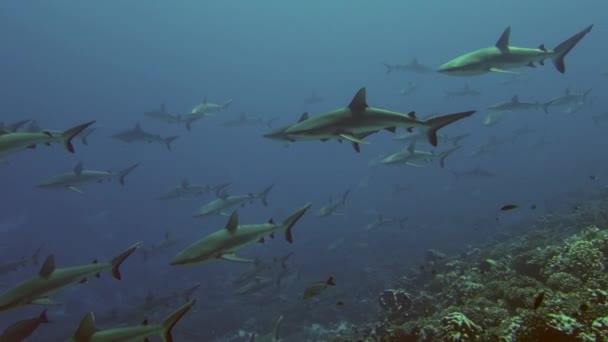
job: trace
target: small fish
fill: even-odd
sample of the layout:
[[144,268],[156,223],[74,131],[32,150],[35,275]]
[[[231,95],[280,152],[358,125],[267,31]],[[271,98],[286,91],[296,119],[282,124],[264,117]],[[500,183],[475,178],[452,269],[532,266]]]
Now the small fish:
[[515,209],[517,209],[519,206],[515,204],[506,204],[499,209],[502,211],[507,211]]
[[534,302],[533,309],[536,310],[540,307],[544,299],[544,292],[540,292],[537,296]]
[[320,295],[326,289],[331,286],[336,286],[335,280],[334,280],[333,276],[330,276],[327,281],[320,282],[314,283],[307,287],[304,291],[304,293],[303,298],[306,299]]

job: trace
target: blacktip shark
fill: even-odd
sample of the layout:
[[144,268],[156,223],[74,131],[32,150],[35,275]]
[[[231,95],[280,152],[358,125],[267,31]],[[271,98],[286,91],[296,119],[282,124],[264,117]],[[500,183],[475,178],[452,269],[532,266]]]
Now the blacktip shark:
[[138,162],[125,169],[117,172],[107,171],[88,170],[84,169],[83,163],[79,162],[72,170],[48,179],[39,184],[37,187],[49,189],[68,189],[82,194],[81,186],[88,183],[101,183],[115,179],[123,186],[125,185],[125,179],[133,170],[139,166]]
[[136,123],[134,128],[122,131],[111,136],[113,138],[127,143],[138,142],[145,142],[149,143],[156,142],[164,143],[168,150],[172,150],[172,142],[180,136],[173,136],[164,138],[159,135],[144,131],[141,127],[139,123]]
[[264,239],[268,237],[274,237],[274,233],[278,231],[284,231],[286,242],[293,243],[292,228],[309,209],[312,203],[308,203],[296,211],[280,223],[276,223],[271,219],[267,223],[247,225],[239,225],[238,215],[237,210],[233,212],[224,228],[208,235],[190,245],[176,255],[171,261],[170,265],[191,265],[204,263],[218,259],[222,259],[235,262],[253,262],[253,260],[245,259],[238,257],[235,253],[250,245],[260,242],[264,242]]
[[458,90],[445,90],[445,95],[448,100],[455,99],[453,98],[460,97],[470,97],[479,96],[481,93],[478,91],[471,88],[470,87],[468,83],[465,83],[465,84],[462,89]]
[[24,150],[28,148],[32,149],[41,144],[49,145],[58,142],[62,142],[68,152],[74,153],[75,151],[72,140],[84,130],[88,127],[95,123],[95,121],[91,121],[86,123],[72,127],[62,132],[46,130],[39,132],[22,132],[18,131],[12,132],[8,132],[0,129],[0,158],[4,157],[12,153]]
[[274,186],[273,184],[257,194],[237,195],[228,195],[224,188],[218,189],[217,194],[217,198],[202,206],[198,211],[194,213],[193,217],[203,217],[211,215],[219,215],[228,216],[227,211],[238,206],[243,206],[256,200],[256,199],[260,199],[263,205],[267,207],[267,196]]
[[279,129],[263,136],[268,138],[292,142],[304,140],[315,140],[326,141],[332,139],[351,141],[356,152],[360,152],[359,144],[367,144],[362,139],[381,130],[387,130],[393,133],[397,127],[403,127],[411,131],[417,127],[425,128],[428,140],[433,146],[437,146],[437,130],[454,122],[472,115],[476,111],[468,111],[441,116],[422,121],[416,118],[415,112],[405,114],[368,106],[366,98],[366,88],[361,88],[355,95],[348,106],[312,117],[304,114],[299,122],[288,127]]
[[554,102],[550,101],[543,103],[535,102],[533,103],[520,101],[518,95],[514,95],[510,100],[498,103],[489,107],[488,106],[488,110],[495,112],[512,112],[517,111],[534,109],[535,110],[542,109],[548,115],[548,109]]
[[33,120],[27,119],[24,120],[22,120],[9,124],[5,124],[2,122],[0,122],[0,128],[2,128],[5,132],[9,132],[11,133],[19,131],[21,128]]
[[314,216],[321,217],[326,217],[339,214],[336,211],[339,207],[344,206],[348,197],[350,193],[350,189],[347,189],[342,196],[341,200],[334,200],[331,196],[327,204],[320,208],[318,212]]
[[166,318],[162,323],[152,325],[148,323],[147,318],[141,325],[100,330],[96,328],[94,315],[91,311],[81,321],[78,328],[69,342],[92,342],[147,341],[153,336],[160,335],[163,342],[174,342],[172,331],[177,323],[190,311],[197,301],[194,299],[189,301]]
[[407,72],[422,74],[428,74],[434,72],[433,68],[419,63],[417,58],[413,58],[409,64],[396,64],[392,65],[387,63],[380,63],[386,67],[386,73],[388,74],[394,71]]
[[77,284],[87,282],[87,277],[94,276],[99,277],[101,272],[107,271],[111,271],[114,278],[118,280],[122,279],[119,267],[138,247],[140,243],[136,243],[119,254],[109,262],[101,263],[96,260],[89,264],[63,268],[56,268],[54,256],[49,254],[37,275],[18,284],[7,292],[0,294],[0,313],[15,309],[24,306],[32,304],[40,304],[44,305],[49,303],[48,295],[52,294],[63,289]]
[[564,59],[567,55],[587,33],[591,31],[593,25],[591,25],[569,38],[560,44],[553,50],[548,49],[542,44],[537,48],[526,48],[509,45],[511,28],[510,26],[506,28],[494,46],[484,48],[467,53],[448,62],[439,67],[438,72],[452,76],[473,76],[485,74],[490,72],[507,73],[515,73],[509,69],[527,66],[530,67],[536,67],[535,62],[543,66],[545,59],[551,59],[559,72],[564,73],[566,69]]
[[419,167],[424,166],[420,163],[427,163],[438,159],[442,169],[445,165],[445,159],[461,147],[459,145],[448,150],[439,152],[431,151],[416,150],[415,147],[416,142],[414,139],[404,150],[388,155],[379,162],[385,165],[397,165],[402,164]]

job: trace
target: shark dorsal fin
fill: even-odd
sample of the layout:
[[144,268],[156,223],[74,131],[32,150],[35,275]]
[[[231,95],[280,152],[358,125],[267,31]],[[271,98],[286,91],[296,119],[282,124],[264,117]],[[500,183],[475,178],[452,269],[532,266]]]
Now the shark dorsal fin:
[[412,111],[408,113],[407,116],[412,119],[416,120],[417,119],[416,114],[414,111]]
[[274,218],[270,218],[268,221],[269,224],[274,224],[275,223],[273,219]]
[[91,311],[90,313],[86,314],[80,323],[78,328],[73,337],[73,340],[79,342],[90,341],[92,336],[94,335],[96,331],[94,315]]
[[538,48],[538,49],[543,51],[547,51],[544,44],[540,44]]
[[511,27],[510,26],[505,29],[500,37],[496,43],[496,47],[502,52],[507,52],[509,48],[509,44]]
[[238,227],[238,211],[235,210],[231,215],[225,227],[225,228],[229,233],[234,234],[236,231]]
[[160,106],[160,112],[162,113],[166,113],[166,103],[163,101]]
[[565,95],[570,95],[571,91],[570,88],[566,88],[565,91]]
[[519,103],[519,100],[518,95],[514,95],[511,100],[511,102],[515,103]]
[[304,112],[300,117],[298,121],[298,123],[300,123],[304,121],[308,120],[309,116],[309,113],[308,112]]
[[39,272],[39,275],[44,278],[47,278],[54,272],[55,268],[55,262],[54,257],[53,255],[49,255],[45,260]]
[[183,178],[185,179],[182,179],[181,184],[180,184],[182,188],[186,188],[189,187],[190,184],[188,179],[187,178]]
[[368,106],[368,105],[366,101],[366,88],[364,87],[357,92],[353,98],[348,106],[350,110],[354,113],[360,113],[364,111]]
[[79,177],[82,173],[83,169],[83,164],[82,162],[78,162],[78,164],[74,167],[73,171],[75,175]]

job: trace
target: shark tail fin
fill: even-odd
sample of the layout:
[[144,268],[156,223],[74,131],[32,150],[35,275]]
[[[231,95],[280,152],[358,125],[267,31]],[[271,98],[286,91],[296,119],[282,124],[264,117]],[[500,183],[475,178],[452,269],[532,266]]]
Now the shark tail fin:
[[66,148],[70,153],[74,153],[75,151],[74,146],[73,148],[72,140],[84,130],[88,127],[95,123],[95,121],[92,121],[85,123],[68,129],[61,134],[61,137]]
[[460,148],[460,146],[457,146],[447,151],[443,152],[441,157],[440,160],[440,167],[443,168],[445,167],[445,159]]
[[279,330],[283,320],[284,316],[282,315],[280,315],[277,319],[273,328],[272,335],[273,342],[274,341],[280,341],[279,334]]
[[136,163],[131,166],[119,172],[118,175],[119,182],[123,187],[125,184],[125,179],[127,175],[128,175],[135,169],[139,166],[139,163]]
[[197,301],[194,299],[188,302],[174,312],[168,317],[163,321],[162,326],[163,329],[162,334],[162,342],[173,342],[174,340],[172,334],[172,330],[175,326],[179,320],[185,316],[192,308]]
[[111,260],[112,272],[113,277],[118,280],[121,280],[121,276],[120,269],[119,269],[122,264],[135,250],[139,248],[140,242],[137,242],[122,252]]
[[593,25],[591,25],[586,28],[578,33],[569,38],[560,44],[554,49],[555,53],[555,57],[553,58],[553,62],[557,70],[561,73],[565,73],[566,68],[564,58],[577,44],[585,35],[591,31]]
[[304,214],[310,209],[311,205],[311,203],[310,202],[292,214],[282,222],[285,227],[285,238],[289,243],[293,243],[292,231],[291,231],[293,227]]
[[273,189],[274,185],[273,183],[272,185],[271,185],[258,194],[257,193],[256,198],[260,198],[260,199],[264,206],[268,206],[267,197],[271,190]]
[[173,136],[163,139],[163,140],[166,145],[167,149],[171,151],[172,150],[172,146],[171,143],[176,140],[180,136]]
[[94,128],[92,128],[84,132],[80,135],[80,139],[83,144],[88,146],[88,140],[87,140],[89,135],[96,129]]
[[464,112],[456,113],[437,117],[424,121],[424,122],[428,129],[427,134],[428,139],[432,146],[437,146],[438,141],[437,134],[438,130],[454,122],[472,115],[475,111],[468,111]]
[[386,74],[390,74],[393,70],[393,67],[387,63],[382,62],[381,64],[386,68]]

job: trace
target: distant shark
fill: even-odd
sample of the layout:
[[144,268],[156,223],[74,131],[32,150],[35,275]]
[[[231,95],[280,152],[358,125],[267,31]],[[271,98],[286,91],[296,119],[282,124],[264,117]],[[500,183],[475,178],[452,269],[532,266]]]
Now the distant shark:
[[264,242],[264,239],[268,237],[274,237],[274,232],[279,231],[284,232],[285,238],[289,243],[293,243],[292,230],[293,227],[303,215],[307,212],[311,205],[308,202],[305,206],[299,209],[292,214],[281,223],[276,223],[271,219],[268,223],[248,225],[239,225],[237,211],[233,212],[224,228],[208,235],[190,245],[176,255],[171,261],[171,265],[191,265],[198,264],[220,259],[236,262],[252,262],[254,260],[244,259],[236,255],[235,253],[250,245],[260,242]]
[[214,113],[219,112],[225,110],[232,104],[233,100],[231,99],[226,102],[222,104],[218,104],[210,102],[208,102],[206,98],[203,102],[194,106],[190,113],[181,115],[181,118],[185,123],[188,130],[191,130],[191,124],[201,119],[214,114]]
[[159,135],[144,131],[141,127],[137,122],[134,128],[122,131],[111,136],[113,138],[127,143],[138,142],[145,142],[149,143],[156,142],[164,143],[168,150],[172,149],[171,143],[179,136],[173,136],[164,138]]
[[139,164],[137,163],[123,170],[117,172],[89,170],[84,169],[82,162],[79,162],[72,171],[55,176],[37,185],[42,188],[53,189],[68,189],[79,193],[83,193],[80,188],[83,184],[90,183],[101,183],[105,181],[110,181],[113,179],[117,179],[120,184],[124,186],[126,176],[132,172]]
[[443,168],[445,165],[445,159],[461,147],[457,146],[445,151],[440,152],[416,150],[415,145],[416,141],[414,139],[406,149],[389,155],[379,162],[386,165],[397,165],[402,164],[419,167],[422,167],[421,163],[435,160],[439,160],[440,167]]
[[488,107],[488,110],[496,112],[509,112],[532,109],[536,110],[541,109],[546,113],[548,113],[548,109],[553,103],[553,101],[549,101],[544,103],[537,102],[533,103],[524,102],[520,101],[518,95],[514,95],[509,101],[501,102],[492,106]]
[[408,64],[396,64],[392,65],[384,62],[381,64],[384,65],[386,69],[386,73],[388,74],[394,71],[406,72],[410,72],[422,74],[428,74],[434,72],[433,68],[423,65],[418,62],[417,58],[413,58],[413,60]]
[[536,67],[535,63],[544,65],[544,59],[552,59],[556,68],[560,73],[564,73],[566,69],[564,59],[567,55],[585,35],[591,31],[593,25],[591,25],[580,32],[574,35],[557,46],[554,50],[546,49],[544,45],[541,45],[537,48],[524,48],[509,45],[511,28],[507,27],[504,31],[499,39],[494,46],[484,48],[467,53],[444,64],[438,70],[438,72],[452,76],[472,76],[484,74],[489,72],[510,73],[514,73],[510,69],[526,66],[531,67]]
[[194,213],[193,217],[203,217],[213,215],[221,215],[228,216],[227,211],[233,208],[251,203],[256,199],[260,199],[264,206],[268,206],[267,200],[267,196],[274,186],[273,184],[257,194],[237,195],[230,195],[225,191],[225,187],[219,188],[217,191],[217,198],[206,204]]
[[383,109],[371,107],[367,104],[365,88],[361,88],[355,95],[347,107],[341,108],[309,118],[307,114],[303,115],[298,123],[267,133],[263,137],[292,142],[306,140],[315,140],[326,141],[332,139],[341,141],[346,140],[352,142],[354,149],[359,153],[359,145],[368,143],[362,139],[381,130],[386,130],[393,132],[399,127],[404,127],[410,131],[417,127],[426,128],[427,138],[433,146],[437,146],[437,131],[441,128],[471,115],[476,111],[463,112],[432,118],[425,121],[418,120],[414,112],[404,114]]

